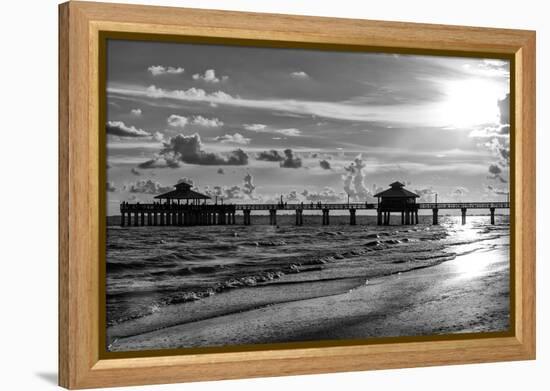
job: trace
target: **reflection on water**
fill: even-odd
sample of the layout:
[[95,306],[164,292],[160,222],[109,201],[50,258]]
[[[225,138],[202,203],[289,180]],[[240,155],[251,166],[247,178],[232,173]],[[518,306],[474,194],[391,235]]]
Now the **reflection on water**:
[[465,225],[460,224],[460,217],[450,218],[443,223],[456,244],[449,249],[461,256],[454,261],[447,263],[452,273],[456,273],[456,278],[461,279],[471,279],[481,275],[497,271],[504,270],[509,268],[509,225],[507,221],[496,225],[490,225],[485,216],[469,217]]

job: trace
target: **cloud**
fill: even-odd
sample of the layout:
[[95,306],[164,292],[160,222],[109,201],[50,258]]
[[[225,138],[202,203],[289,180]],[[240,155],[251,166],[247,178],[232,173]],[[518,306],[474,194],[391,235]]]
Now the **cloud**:
[[256,131],[256,132],[264,130],[267,126],[268,125],[262,124],[244,124],[243,127],[247,130],[252,131]]
[[289,128],[285,129],[274,129],[273,132],[279,134],[286,135],[284,136],[296,137],[301,135],[301,131],[295,128]]
[[482,61],[476,61],[475,64],[463,64],[462,66],[465,71],[472,74],[476,76],[480,76],[484,78],[488,77],[493,78],[497,77],[500,78],[509,78],[510,72],[509,62],[507,61],[491,59],[485,59]]
[[165,138],[163,133],[157,131],[153,134],[152,138],[154,141],[161,142],[165,141]]
[[383,187],[378,186],[375,184],[373,184],[371,194],[377,194],[385,190]]
[[244,194],[249,195],[247,196],[252,197],[254,193],[256,187],[253,183],[253,178],[250,173],[247,173],[244,178],[243,190]]
[[509,142],[505,140],[501,140],[496,138],[494,138],[484,145],[494,152],[498,160],[498,164],[504,167],[508,167],[510,159],[510,153]]
[[183,128],[187,125],[188,121],[187,117],[174,114],[172,114],[167,118],[167,122],[169,126]]
[[219,136],[214,139],[222,143],[230,143],[235,144],[246,145],[250,143],[251,139],[243,137],[240,133],[236,133],[232,135],[228,134],[223,135],[225,136]]
[[169,66],[167,67],[159,65],[153,65],[148,68],[148,71],[154,76],[158,76],[168,74],[180,74],[184,73],[184,68],[180,67],[175,67]]
[[498,110],[499,114],[499,123],[478,128],[471,131],[469,135],[471,137],[475,137],[490,138],[494,137],[499,138],[509,138],[510,134],[510,96],[508,93],[505,98],[497,101]]
[[468,192],[469,194],[469,189],[465,187],[459,186],[453,189],[450,195],[454,197],[460,197],[465,196]]
[[202,142],[198,133],[188,136],[181,134],[171,138],[164,144],[164,148],[160,153],[161,156],[169,155],[174,157],[183,163],[202,165],[248,165],[248,155],[241,149],[235,150],[223,155],[218,153],[204,151]]
[[139,116],[138,117],[142,115],[142,110],[138,108],[137,109],[133,109],[131,110],[131,114],[135,116]]
[[[489,144],[488,143],[489,148],[493,150],[497,156],[500,165],[505,167],[509,167],[510,153],[509,138],[493,138]],[[510,128],[510,99],[508,93],[505,98],[498,101],[499,114],[500,122],[500,133],[509,134]]]
[[[213,69],[207,69],[203,75],[197,73],[192,76],[194,80],[201,80],[210,83],[216,83],[220,82],[220,79],[220,78],[216,77],[215,70]],[[228,76],[222,76],[221,81],[226,81],[228,78]]]
[[[372,121],[383,116],[394,116],[396,121],[409,124],[410,121],[418,122],[420,118],[425,118],[433,113],[428,110],[423,117],[418,115],[418,108],[410,108],[406,116],[402,108],[398,111],[394,106],[386,106],[360,105],[347,102],[299,101],[295,99],[249,99],[234,97],[227,93],[220,91],[209,93],[202,89],[193,87],[186,90],[168,90],[152,85],[146,88],[140,87],[108,87],[108,93],[134,97],[142,97],[158,99],[171,99],[180,101],[203,102],[216,105],[222,104],[236,107],[284,112],[286,116],[291,113],[310,116],[312,115],[329,118],[358,121]],[[423,120],[418,123],[424,125],[435,125]]]
[[305,201],[310,202],[325,202],[329,203],[342,202],[345,197],[345,193],[338,193],[333,189],[329,187],[325,187],[322,191],[318,192],[312,191],[307,190],[307,189],[300,193],[303,197]]
[[140,176],[141,174],[142,173],[135,168],[132,168],[131,171],[131,173],[137,176]]
[[300,194],[295,190],[291,190],[290,193],[283,195],[283,201],[288,202],[301,202],[302,200],[302,198]]
[[201,116],[195,116],[191,118],[179,115],[173,114],[167,118],[167,122],[169,126],[174,127],[184,128],[187,124],[191,124],[211,128],[220,127],[225,124],[217,118],[213,118],[209,119]]
[[258,197],[255,193],[255,189],[256,187],[253,182],[253,178],[251,174],[247,173],[243,179],[243,183],[241,185],[205,187],[203,193],[213,198],[217,197],[226,200],[258,200]]
[[384,118],[391,118],[392,122],[406,124],[407,126],[414,125],[435,127],[440,126],[448,126],[448,118],[441,116],[441,112],[430,102],[423,104],[413,104],[414,102],[386,105],[384,100],[366,105],[364,100],[360,101],[351,100],[334,102],[330,101],[320,101],[289,99],[251,99],[236,97],[222,91],[208,93],[204,90],[199,88],[190,88],[186,90],[168,90],[152,85],[148,87],[120,85],[108,87],[107,93],[115,95],[161,99],[171,99],[179,101],[204,102],[209,104],[224,105],[242,108],[274,111],[283,113],[287,116],[294,114],[301,116],[315,116],[352,121],[385,121]]
[[118,190],[114,182],[110,181],[109,180],[106,184],[106,188],[107,192],[116,192]]
[[280,162],[280,167],[285,168],[298,168],[302,167],[302,159],[294,155],[293,151],[290,149],[285,149],[284,152],[284,160]]
[[489,167],[489,172],[494,175],[498,175],[502,173],[502,172],[501,168],[498,165],[492,164]]
[[177,157],[173,154],[166,153],[161,156],[156,156],[151,159],[139,164],[138,163],[138,168],[143,169],[170,168],[177,168],[181,165]]
[[474,129],[469,133],[469,137],[484,138],[508,138],[510,134],[510,125],[496,124],[498,125],[492,125],[478,128]]
[[510,123],[510,95],[508,94],[507,93],[506,97],[501,100],[498,101],[499,115],[500,123],[504,125],[509,125]]
[[126,190],[131,193],[138,193],[155,195],[173,190],[174,190],[174,186],[164,186],[157,182],[151,180],[150,178],[146,180],[140,180],[136,182],[129,184],[125,186]]
[[[151,98],[166,98],[185,101],[203,101],[217,103],[227,102],[234,99],[231,95],[221,91],[217,91],[212,93],[208,93],[204,90],[199,88],[190,88],[187,90],[167,90],[151,85],[145,91],[144,95]],[[130,95],[142,95],[142,91],[133,91],[110,89],[111,91],[116,92],[126,93],[130,92]]]
[[330,170],[331,168],[330,162],[329,162],[326,160],[320,160],[319,163],[321,168],[325,170]]
[[350,199],[357,201],[364,201],[368,197],[373,195],[366,187],[364,181],[364,172],[365,164],[362,159],[362,155],[360,153],[349,165],[344,167],[344,168],[347,173],[343,176],[344,184],[344,191],[349,195]]
[[298,79],[305,79],[309,78],[309,75],[303,71],[296,71],[294,72],[290,73],[291,77]]
[[193,188],[195,187],[195,183],[193,179],[187,177],[183,177],[179,179],[178,178],[177,184],[184,183],[188,184],[189,185]]
[[[416,189],[412,191],[418,195],[419,195],[419,201],[428,202],[433,202],[434,200],[435,191],[431,187],[429,188]],[[379,192],[377,190],[377,192],[375,194]]]
[[111,135],[122,137],[148,137],[152,135],[148,132],[137,128],[133,126],[127,126],[124,122],[120,121],[108,121],[106,125],[106,134]]
[[257,154],[256,157],[257,160],[275,162],[280,162],[286,159],[283,155],[282,155],[276,150],[270,150],[268,151],[263,151]]
[[193,124],[205,127],[220,127],[224,125],[224,123],[217,118],[208,119],[199,115],[194,117],[193,118],[191,122]]
[[502,176],[503,171],[499,165],[495,164],[490,164],[488,171],[492,175],[488,177],[491,179],[499,180],[501,184],[502,183],[507,183],[507,180]]
[[222,168],[218,168],[217,173],[221,175],[224,175],[225,173],[224,169]]
[[246,124],[242,126],[247,130],[256,132],[261,133],[265,133],[280,134],[286,136],[292,137],[296,137],[301,135],[301,131],[295,128],[275,129],[269,128],[263,124]]
[[501,189],[494,187],[490,185],[486,185],[486,190],[493,194],[494,195],[498,195],[500,196],[509,194],[509,191],[506,189]]

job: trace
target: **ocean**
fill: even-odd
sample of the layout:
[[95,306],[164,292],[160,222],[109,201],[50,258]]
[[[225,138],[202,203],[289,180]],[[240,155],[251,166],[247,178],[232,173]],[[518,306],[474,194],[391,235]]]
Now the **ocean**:
[[[331,216],[330,226],[320,226],[320,216],[304,216],[304,226],[294,226],[294,215],[279,215],[278,226],[266,225],[268,216],[254,216],[250,226],[238,225],[222,226],[166,227],[126,227],[108,226],[107,232],[106,283],[108,336],[110,328],[117,337],[122,329],[125,336],[185,322],[195,321],[268,304],[334,294],[365,284],[374,279],[437,265],[474,252],[494,257],[509,257],[509,216],[496,216],[496,225],[491,225],[488,216],[468,216],[467,225],[460,225],[460,216],[440,216],[440,226],[431,226],[431,216],[420,216],[420,224],[407,226],[395,225],[377,227],[374,216],[358,216],[358,225],[349,226],[349,216]],[[169,308],[191,302],[195,303],[193,314],[176,315]],[[301,290],[287,288],[292,284],[300,284]],[[140,323],[138,319],[148,317],[148,321]],[[215,305],[210,305],[212,297],[216,297]],[[238,290],[242,290],[247,295],[237,295]]]

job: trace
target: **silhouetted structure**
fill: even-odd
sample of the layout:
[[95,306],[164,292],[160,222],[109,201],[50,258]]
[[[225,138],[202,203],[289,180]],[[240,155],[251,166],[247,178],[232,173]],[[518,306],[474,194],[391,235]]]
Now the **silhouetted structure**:
[[393,182],[389,189],[375,195],[378,199],[378,204],[365,202],[325,203],[321,202],[313,203],[291,203],[281,202],[274,204],[238,204],[208,203],[209,196],[191,190],[191,185],[184,183],[175,184],[175,190],[156,196],[162,202],[131,204],[123,201],[120,206],[121,216],[121,226],[163,226],[167,225],[176,226],[203,225],[230,225],[236,223],[236,212],[242,212],[242,224],[251,225],[251,215],[253,211],[269,211],[269,224],[277,225],[277,211],[295,211],[296,225],[301,226],[304,221],[303,217],[304,211],[313,211],[322,212],[322,225],[330,225],[330,212],[347,210],[349,214],[349,225],[357,225],[357,210],[377,210],[378,225],[389,225],[391,212],[401,212],[401,224],[418,224],[418,209],[431,209],[433,214],[433,224],[438,225],[438,209],[461,209],[462,219],[462,224],[466,223],[466,209],[489,209],[491,216],[491,224],[495,224],[495,209],[510,209],[510,202],[481,202],[417,203],[418,195],[405,189],[403,184],[399,182]]
[[[202,225],[218,225],[235,224],[235,205],[209,204],[206,202],[210,197],[192,190],[189,184],[183,182],[175,185],[175,190],[153,197],[162,201],[149,204],[131,204],[124,202],[121,205],[121,226],[130,225],[139,226],[150,225],[148,226],[166,225],[179,226]],[[180,202],[184,199],[185,203]]]
[[390,184],[390,189],[386,190],[374,195],[374,197],[378,198],[378,221],[377,219],[378,225],[389,225],[390,221],[391,212],[401,212],[401,224],[418,224],[418,206],[416,203],[416,198],[420,196],[405,189],[405,185],[397,181]]
[[169,204],[173,203],[175,199],[179,205],[182,200],[186,200],[188,205],[190,200],[192,205],[199,205],[201,200],[205,200],[210,199],[210,197],[192,190],[190,184],[183,182],[181,182],[175,185],[175,190],[156,196],[153,198],[164,200]]

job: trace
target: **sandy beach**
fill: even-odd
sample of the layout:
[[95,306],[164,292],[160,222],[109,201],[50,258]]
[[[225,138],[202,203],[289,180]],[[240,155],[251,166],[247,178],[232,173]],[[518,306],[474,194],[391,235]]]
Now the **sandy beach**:
[[[456,249],[461,255],[436,265],[373,279],[356,278],[316,280],[314,275],[309,282],[298,274],[282,280],[277,284],[234,290],[197,301],[175,305],[134,321],[125,322],[108,329],[110,351],[123,351],[204,346],[214,346],[340,339],[359,339],[396,336],[410,336],[509,330],[509,264],[506,243],[489,242],[480,249],[478,244],[467,242]],[[502,238],[495,241],[508,241]]]

